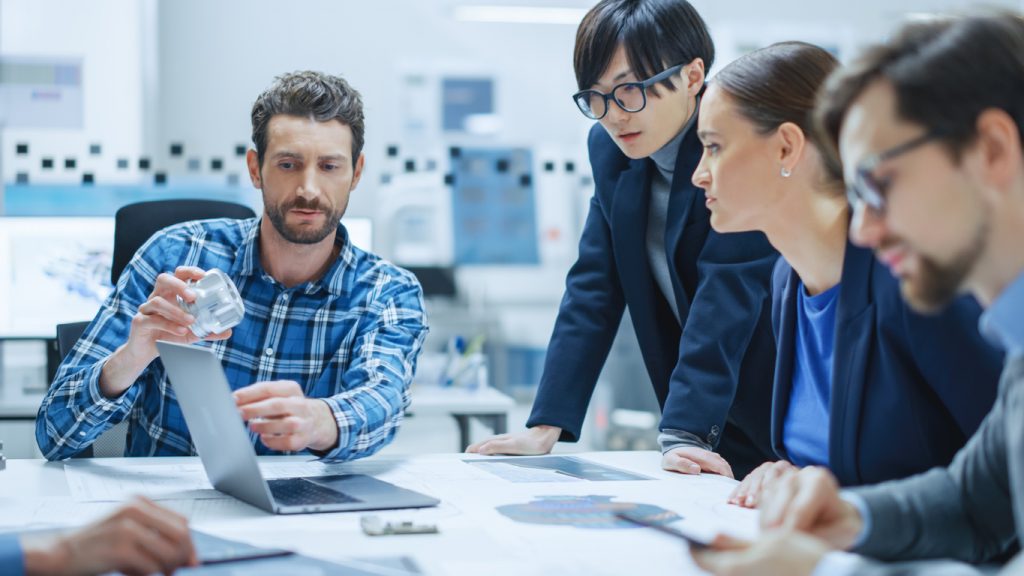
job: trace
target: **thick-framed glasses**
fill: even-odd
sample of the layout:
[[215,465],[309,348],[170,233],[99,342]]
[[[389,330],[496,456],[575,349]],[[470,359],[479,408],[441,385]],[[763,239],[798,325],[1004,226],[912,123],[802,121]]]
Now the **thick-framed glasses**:
[[879,165],[911,151],[935,139],[940,138],[940,134],[934,131],[929,131],[922,135],[896,146],[878,153],[865,159],[856,167],[853,182],[847,186],[847,198],[851,206],[856,208],[860,203],[878,213],[884,213],[886,206],[886,195],[889,182],[887,178],[879,179],[873,174]]
[[596,90],[583,90],[573,94],[573,100],[584,115],[598,121],[608,113],[610,99],[625,112],[634,113],[641,111],[646,107],[647,99],[646,89],[675,75],[683,68],[685,64],[679,64],[667,69],[662,72],[643,81],[622,83],[613,87],[610,93],[606,94]]

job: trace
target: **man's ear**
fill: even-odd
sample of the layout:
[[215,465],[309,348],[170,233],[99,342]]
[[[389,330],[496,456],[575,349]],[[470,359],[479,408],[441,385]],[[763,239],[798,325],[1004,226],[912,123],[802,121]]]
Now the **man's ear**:
[[257,189],[262,189],[262,184],[259,160],[256,151],[252,149],[249,149],[246,154],[246,160],[249,173],[253,186]]
[[350,186],[350,191],[354,190],[358,184],[361,178],[363,172],[365,156],[363,153],[360,153],[354,167],[352,182]]
[[686,86],[687,92],[690,97],[694,97],[699,94],[705,83],[705,69],[703,59],[698,57],[693,59],[683,70],[683,74],[686,81]]
[[1012,117],[1003,110],[994,108],[983,111],[976,122],[977,137],[975,147],[980,162],[981,176],[987,187],[999,191],[1007,191],[1019,177],[1024,167],[1019,129]]

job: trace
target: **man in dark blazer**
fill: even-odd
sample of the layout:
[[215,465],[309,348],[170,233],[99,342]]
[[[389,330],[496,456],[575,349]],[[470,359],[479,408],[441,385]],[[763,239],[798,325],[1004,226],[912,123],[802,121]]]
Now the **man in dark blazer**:
[[[919,310],[938,310],[962,291],[970,291],[986,309],[979,324],[984,335],[1008,352],[997,399],[982,425],[949,466],[904,479],[841,492],[828,470],[812,467],[784,477],[769,490],[761,509],[762,537],[753,545],[721,537],[710,551],[692,553],[698,564],[714,573],[734,575],[881,575],[979,574],[970,564],[997,562],[1016,553],[1001,574],[1024,574],[1024,556],[1017,552],[1024,533],[1024,250],[1024,107],[1024,18],[1012,12],[919,21],[906,25],[889,43],[873,47],[828,83],[820,112],[828,139],[841,154],[854,210],[851,238],[859,245],[871,247],[900,279],[904,297]],[[874,560],[836,550],[851,550]],[[961,381],[970,390],[971,379]]]
[[574,97],[582,113],[601,122],[590,131],[588,146],[596,188],[579,247],[579,258],[570,271],[527,431],[493,438],[469,447],[472,453],[536,454],[549,452],[557,440],[578,441],[586,409],[624,312],[628,307],[649,376],[662,409],[661,434],[664,468],[686,473],[710,472],[741,476],[769,455],[769,404],[775,350],[770,325],[769,279],[777,255],[761,233],[720,235],[711,230],[703,192],[689,181],[703,151],[694,126],[706,70],[713,63],[714,49],[704,22],[686,0],[603,0],[587,14],[579,28],[574,62],[580,91]]

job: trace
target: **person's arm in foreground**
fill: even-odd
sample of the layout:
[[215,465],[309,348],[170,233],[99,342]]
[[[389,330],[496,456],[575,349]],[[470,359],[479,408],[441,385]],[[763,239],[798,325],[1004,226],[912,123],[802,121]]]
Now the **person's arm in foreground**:
[[131,575],[160,573],[171,574],[178,568],[199,565],[186,518],[142,498],[138,498],[103,520],[66,534],[27,534],[20,537],[26,575],[87,575],[120,572]]

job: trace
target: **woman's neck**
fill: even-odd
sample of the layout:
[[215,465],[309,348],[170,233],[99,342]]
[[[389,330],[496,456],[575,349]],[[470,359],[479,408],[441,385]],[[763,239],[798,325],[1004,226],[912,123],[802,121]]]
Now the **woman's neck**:
[[849,223],[848,206],[844,197],[830,192],[809,188],[800,192],[787,194],[788,201],[780,205],[773,222],[763,230],[771,243],[794,269],[810,295],[819,294],[837,285],[841,280]]

